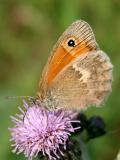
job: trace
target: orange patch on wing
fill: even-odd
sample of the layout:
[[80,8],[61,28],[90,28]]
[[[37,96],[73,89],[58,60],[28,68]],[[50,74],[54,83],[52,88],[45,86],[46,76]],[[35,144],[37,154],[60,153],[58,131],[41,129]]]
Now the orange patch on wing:
[[84,43],[82,44],[80,44],[76,47],[74,56],[77,57],[82,54],[84,54],[92,50],[93,50],[93,48],[89,46]]
[[48,69],[47,75],[46,80],[47,78],[47,83],[50,84],[51,82],[62,69],[74,59],[74,57],[69,53],[61,46],[59,47],[58,47],[53,58],[52,59],[52,60]]
[[79,45],[74,48],[73,47],[72,53],[67,51],[66,49],[61,46],[57,48],[57,49],[50,63],[47,73],[46,78],[48,86],[52,81],[59,73],[62,69],[77,57],[82,54],[86,53],[92,49],[88,46],[85,45],[87,44],[81,44],[83,45]]

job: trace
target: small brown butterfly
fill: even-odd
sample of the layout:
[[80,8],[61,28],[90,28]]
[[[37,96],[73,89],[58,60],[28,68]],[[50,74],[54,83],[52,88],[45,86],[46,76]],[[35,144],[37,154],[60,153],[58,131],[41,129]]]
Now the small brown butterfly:
[[47,107],[53,108],[76,109],[80,109],[78,110],[84,109],[91,105],[100,106],[108,96],[111,91],[112,79],[112,69],[113,67],[108,56],[100,49],[96,41],[92,30],[89,24],[82,20],[78,20],[71,24],[65,31],[59,39],[52,51],[52,53],[44,69],[41,80],[39,84],[39,89],[37,95],[37,99],[41,102]]

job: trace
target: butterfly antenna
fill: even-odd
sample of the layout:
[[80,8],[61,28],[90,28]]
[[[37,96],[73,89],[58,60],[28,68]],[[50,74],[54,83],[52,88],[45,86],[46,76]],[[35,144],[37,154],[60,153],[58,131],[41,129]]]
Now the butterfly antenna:
[[21,99],[26,98],[30,99],[34,99],[34,97],[30,96],[6,96],[5,99],[19,99],[20,98]]

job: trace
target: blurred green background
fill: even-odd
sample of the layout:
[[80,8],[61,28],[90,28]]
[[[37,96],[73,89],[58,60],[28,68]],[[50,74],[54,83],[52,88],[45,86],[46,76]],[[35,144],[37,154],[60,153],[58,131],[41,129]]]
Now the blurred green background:
[[1,0],[0,3],[0,160],[25,160],[24,156],[11,153],[11,149],[9,140],[10,134],[7,128],[12,126],[10,119],[10,115],[14,115],[18,110],[17,106],[21,104],[21,100],[15,99],[5,99],[6,96],[10,96],[29,95],[34,96],[36,93],[41,72],[51,50],[54,44],[66,27],[77,19],[83,19],[89,23],[92,27],[96,36],[97,41],[102,49],[109,55],[114,66],[114,73],[113,91],[104,107],[98,108],[93,107],[88,109],[86,112],[87,116],[98,115],[104,117],[107,127],[109,133],[103,137],[92,140],[87,144],[88,152],[90,156],[90,160],[114,160],[120,148],[120,0],[102,0],[98,1],[94,0],[27,0]]

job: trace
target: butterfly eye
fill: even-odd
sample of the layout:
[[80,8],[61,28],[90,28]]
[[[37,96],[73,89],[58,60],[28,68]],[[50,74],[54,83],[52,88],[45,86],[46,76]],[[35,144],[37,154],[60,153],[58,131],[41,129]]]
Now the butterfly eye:
[[68,41],[68,46],[70,47],[74,47],[75,45],[75,40],[71,39]]

